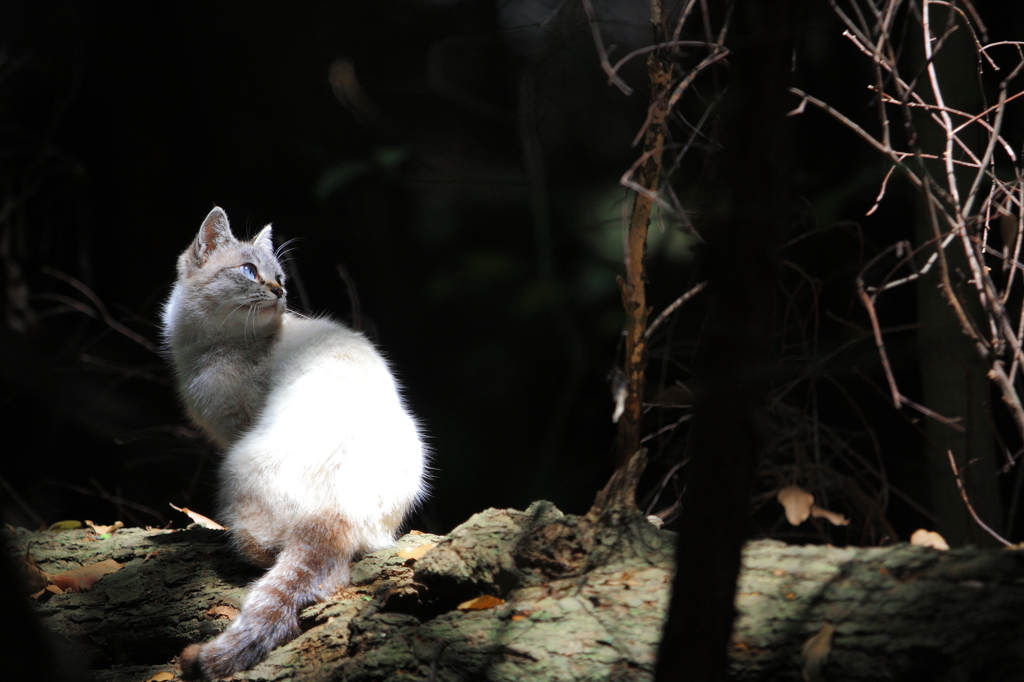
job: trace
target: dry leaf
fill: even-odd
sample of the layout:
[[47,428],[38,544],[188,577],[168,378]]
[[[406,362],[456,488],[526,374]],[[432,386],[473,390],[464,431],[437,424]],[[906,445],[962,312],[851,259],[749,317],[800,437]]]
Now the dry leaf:
[[59,531],[74,530],[82,528],[84,524],[80,521],[74,520],[65,520],[63,521],[59,521],[52,524],[46,529],[49,531]]
[[180,508],[170,502],[171,507],[186,514],[191,518],[193,522],[205,528],[219,530],[227,530],[227,528],[216,522],[196,512],[191,511],[187,508]]
[[910,539],[910,544],[915,546],[928,547],[944,551],[949,549],[949,545],[939,533],[925,530],[926,529],[918,529],[912,535]]
[[848,525],[850,522],[844,515],[820,508],[816,505],[812,505],[811,510],[811,516],[818,518],[824,518],[831,522],[833,525],[840,526]]
[[86,519],[85,524],[89,526],[97,535],[104,536],[117,530],[124,526],[123,522],[117,521],[112,525],[98,525],[91,521]]
[[457,606],[457,610],[481,610],[493,608],[501,605],[506,602],[502,599],[488,595],[482,595],[462,603]]
[[218,604],[209,608],[206,612],[206,614],[215,620],[219,617],[223,617],[229,620],[233,620],[240,612],[239,608],[225,604]]
[[831,649],[831,641],[836,628],[829,623],[825,623],[820,631],[808,639],[803,645],[801,654],[804,661],[802,672],[802,679],[806,682],[824,682],[823,669]]
[[428,552],[435,547],[435,544],[430,542],[401,550],[397,552],[397,555],[404,560],[416,560],[423,557]]
[[794,526],[801,524],[809,517],[814,500],[813,495],[797,486],[789,486],[780,490],[777,495],[777,501],[785,507],[786,519]]
[[52,583],[65,591],[69,590],[79,592],[90,589],[94,585],[104,576],[122,569],[123,565],[111,559],[104,561],[70,570],[50,577]]
[[145,682],[167,682],[174,679],[174,673],[163,671],[165,672],[159,672],[154,675]]
[[33,599],[44,603],[47,601],[53,596],[58,594],[62,594],[62,590],[54,584],[49,584],[42,590],[29,596]]

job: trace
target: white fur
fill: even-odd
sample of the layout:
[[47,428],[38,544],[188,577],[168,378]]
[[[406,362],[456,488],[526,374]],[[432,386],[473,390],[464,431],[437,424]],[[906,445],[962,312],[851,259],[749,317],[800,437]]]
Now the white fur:
[[[384,359],[363,335],[329,319],[307,319],[285,312],[284,277],[273,251],[269,225],[250,242],[235,241],[223,211],[215,209],[207,218],[192,246],[179,257],[177,282],[163,313],[165,340],[177,374],[179,391],[190,417],[227,453],[221,469],[222,517],[236,537],[245,532],[262,547],[276,551],[283,548],[288,530],[303,522],[341,517],[350,528],[350,554],[390,545],[403,518],[424,493],[424,449],[416,422],[405,408],[398,387]],[[253,282],[241,274],[241,264],[254,264],[262,281]]]
[[[328,509],[341,515],[352,524],[362,544],[353,551],[369,551],[391,544],[397,526],[422,493],[423,451],[418,430],[402,404],[397,387],[383,358],[363,336],[328,319],[304,319],[286,314],[279,339],[269,360],[272,382],[262,414],[249,431],[230,447],[222,470],[228,525],[244,526],[262,546],[280,547],[287,529]],[[251,515],[231,503],[238,491],[257,497],[264,508]]]

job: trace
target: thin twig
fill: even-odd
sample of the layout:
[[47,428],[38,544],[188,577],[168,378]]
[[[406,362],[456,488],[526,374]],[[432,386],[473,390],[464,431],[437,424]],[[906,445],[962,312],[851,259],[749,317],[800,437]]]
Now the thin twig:
[[602,69],[609,75],[609,82],[617,87],[627,96],[631,95],[633,91],[616,73],[616,69],[612,67],[606,51],[591,0],[582,0],[583,6],[587,15],[589,27],[590,26]]
[[693,417],[693,413],[689,413],[682,416],[674,422],[663,427],[641,438],[639,443],[644,443],[666,432],[673,430]]
[[[670,112],[682,95],[700,73],[713,64],[726,57],[730,52],[722,46],[713,46],[714,51],[706,57],[683,78],[673,90],[666,108]],[[645,135],[648,127],[657,109],[663,106],[660,100],[665,95],[663,91],[654,102],[650,105],[647,118],[632,142],[632,146],[636,146]]]
[[903,161],[904,156],[892,149],[888,144],[884,144],[853,121],[823,101],[814,97],[796,87],[790,88],[790,92],[800,97],[834,117],[864,140],[891,159],[895,164],[901,168],[915,187],[923,187],[923,182]]
[[623,57],[611,67],[611,73],[616,74],[621,67],[627,62],[635,57],[658,49],[665,48],[686,46],[693,47],[699,47],[711,49],[722,49],[719,45],[702,41],[684,40],[677,40],[673,40],[649,45],[634,50]]
[[962,499],[973,519],[979,526],[995,539],[1005,546],[1010,547],[1012,544],[993,530],[986,524],[981,519],[976,512],[970,502],[965,489],[960,473],[958,469],[951,449],[947,451],[950,464]]
[[[159,355],[159,349],[156,344],[120,323],[112,317],[100,298],[88,287],[83,283],[70,275],[44,265],[40,268],[42,272],[55,277],[69,284],[83,294],[92,302],[102,319],[109,327],[154,353]],[[77,308],[84,312],[83,308]]]
[[895,409],[900,409],[902,396],[897,386],[888,358],[882,336],[880,327],[871,297],[866,292],[862,286],[859,286],[858,293],[865,308],[868,313],[872,328],[875,341],[891,393]]
[[[1020,72],[1024,62],[1021,62],[1014,70],[1008,78],[1004,80],[1000,87],[999,102],[996,106],[996,120],[992,127],[990,138],[983,158],[961,213],[964,218],[969,215],[981,183],[992,161],[994,149],[999,138],[998,134],[1001,129],[1007,102],[1007,89],[1009,81]],[[1011,158],[1015,159],[1011,151]]]
[[681,306],[704,289],[707,285],[707,281],[699,283],[683,294],[661,312],[647,328],[643,335],[647,338],[650,338],[654,331],[664,322],[666,318],[672,314]]

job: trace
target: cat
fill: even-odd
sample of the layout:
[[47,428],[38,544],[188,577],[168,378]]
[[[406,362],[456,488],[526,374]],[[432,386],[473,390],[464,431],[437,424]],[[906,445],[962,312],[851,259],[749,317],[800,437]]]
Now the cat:
[[304,606],[323,600],[348,583],[350,562],[356,555],[391,545],[402,521],[425,494],[426,452],[418,423],[405,407],[398,385],[383,357],[363,335],[327,318],[308,318],[288,311],[284,272],[273,246],[270,224],[248,242],[234,238],[225,211],[215,207],[205,219],[193,243],[177,260],[177,281],[162,313],[165,347],[175,372],[179,394],[189,416],[219,449],[225,450],[219,481],[221,520],[229,528],[233,544],[246,559],[269,570],[252,585],[239,614],[225,631],[210,642],[188,646],[179,657],[183,678],[218,678],[253,667],[275,648],[300,634],[298,613]]

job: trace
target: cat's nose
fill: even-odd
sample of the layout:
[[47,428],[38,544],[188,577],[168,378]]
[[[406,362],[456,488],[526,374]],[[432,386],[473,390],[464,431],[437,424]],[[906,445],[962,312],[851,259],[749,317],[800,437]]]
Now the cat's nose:
[[267,285],[270,289],[276,296],[278,299],[282,298],[284,294],[284,290],[282,286],[276,282],[268,282]]

